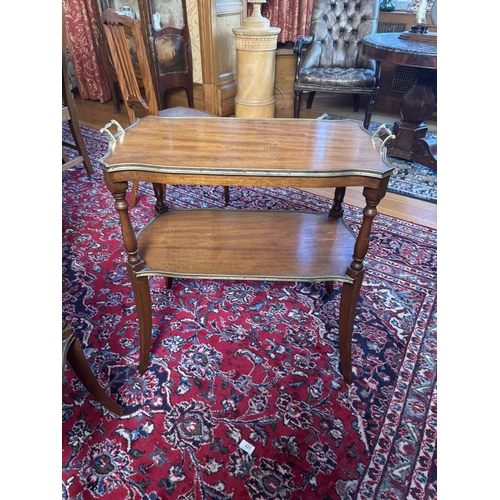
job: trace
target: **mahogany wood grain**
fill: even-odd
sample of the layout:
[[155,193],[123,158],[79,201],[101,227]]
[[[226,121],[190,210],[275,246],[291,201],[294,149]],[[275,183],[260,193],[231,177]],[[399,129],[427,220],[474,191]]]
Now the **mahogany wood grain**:
[[[422,200],[388,192],[377,208],[379,213],[432,228],[437,230],[437,204]],[[103,103],[82,98],[76,93],[75,98],[79,119],[81,124],[98,130],[112,119],[116,119],[120,123],[127,124],[127,113],[123,110],[116,115],[113,111],[113,103],[110,101]],[[353,119],[358,119],[350,105],[350,100],[345,106],[343,102],[339,105],[337,99],[331,99],[327,101],[328,105],[322,103],[312,110],[303,109],[300,120],[305,119],[315,119],[324,113],[342,116]],[[365,206],[365,200],[363,196],[361,187],[352,187],[347,193],[344,201],[350,205],[361,208]],[[382,113],[376,108],[372,117],[373,121],[384,123],[392,123],[400,117],[399,111],[390,114],[392,110]],[[304,185],[301,190],[331,199],[333,195],[333,188],[310,188]],[[293,110],[286,109],[277,109],[276,116],[280,118],[293,118]],[[430,132],[437,132],[436,122],[431,118],[426,124]],[[138,110],[136,114],[140,119],[147,114]]]
[[363,42],[363,54],[369,58],[388,63],[416,67],[417,78],[415,83],[402,98],[400,107],[401,119],[394,122],[391,138],[387,133],[387,155],[417,162],[437,171],[437,140],[425,137],[428,129],[424,122],[431,117],[436,107],[436,100],[433,90],[437,75],[437,36],[429,34],[430,43],[422,41],[418,36],[407,33],[377,33],[364,37]]
[[233,176],[249,177],[246,185],[255,174],[267,178],[277,177],[283,179],[301,176],[313,179],[330,179],[325,185],[337,186],[336,178],[357,177],[363,183],[389,176],[393,169],[384,163],[379,152],[379,144],[374,143],[357,122],[348,121],[277,119],[200,118],[167,118],[148,116],[140,120],[140,126],[131,125],[119,139],[119,147],[115,147],[100,161],[109,172],[128,171],[127,175],[133,175],[134,170],[147,176],[146,171],[168,174],[191,175],[192,179],[185,183],[197,182],[197,177],[224,175],[229,179]]
[[[295,281],[299,279],[309,281],[321,281],[333,279],[344,281],[353,281],[345,272],[351,262],[356,238],[350,229],[340,220],[336,220],[326,214],[308,213],[293,211],[280,211],[207,209],[203,210],[174,210],[152,220],[138,235],[138,252],[146,263],[146,267],[137,272],[137,276],[148,275],[199,278]],[[332,241],[339,242],[332,246]]]
[[[100,160],[106,184],[113,195],[120,220],[124,245],[128,256],[127,266],[135,296],[140,329],[140,373],[144,373],[148,366],[152,324],[151,301],[148,279],[150,275],[222,279],[273,280],[325,280],[330,291],[332,281],[343,281],[339,319],[340,351],[344,380],[352,384],[351,343],[355,312],[362,280],[371,227],[378,203],[385,195],[392,168],[384,162],[384,151],[355,122],[303,120],[298,128],[296,119],[167,118],[148,116],[111,140],[107,155]],[[165,184],[219,184],[222,178],[224,185],[258,185],[330,186],[336,188],[330,213],[320,214],[295,211],[237,210],[228,208],[216,209],[169,210],[167,203],[168,193],[161,186]],[[129,180],[152,182],[157,200],[153,219],[136,234],[132,225],[125,196]],[[364,186],[363,193],[366,200],[361,227],[358,236],[344,224],[342,202],[349,185]]]

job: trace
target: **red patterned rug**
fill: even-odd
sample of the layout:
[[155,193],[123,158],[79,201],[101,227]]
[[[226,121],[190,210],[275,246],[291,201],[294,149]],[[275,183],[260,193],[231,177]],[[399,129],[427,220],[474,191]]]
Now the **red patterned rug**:
[[[63,173],[63,313],[73,327],[102,386],[128,410],[124,417],[115,417],[92,399],[68,366],[63,380],[63,406],[62,499],[212,500],[323,499],[436,499],[436,231],[383,215],[376,216],[353,336],[353,385],[348,389],[340,374],[337,319],[340,287],[328,296],[323,283],[174,280],[172,289],[166,291],[163,280],[152,280],[154,323],[150,367],[143,377],[138,375],[138,327],[131,287],[125,271],[120,231],[113,201],[104,184],[98,162],[93,162],[96,173],[89,179],[81,165]],[[294,189],[231,188],[231,208],[289,209],[328,211],[332,201]],[[167,194],[173,207],[222,207],[223,187],[168,186]],[[134,224],[141,225],[153,210],[152,189],[141,183],[137,207],[133,209]],[[106,150],[107,138],[93,129],[82,127],[91,159],[101,158]],[[355,231],[359,229],[361,210],[346,205],[345,220]],[[239,446],[245,441],[254,447],[251,453]]]

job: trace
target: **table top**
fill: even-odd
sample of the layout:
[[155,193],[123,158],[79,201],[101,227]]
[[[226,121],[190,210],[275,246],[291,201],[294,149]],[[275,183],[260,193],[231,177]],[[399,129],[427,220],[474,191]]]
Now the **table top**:
[[365,56],[369,58],[390,63],[401,64],[407,66],[425,68],[437,68],[437,44],[418,40],[399,38],[400,33],[374,33],[364,37],[362,51]]
[[385,161],[385,148],[380,149],[380,141],[373,139],[361,126],[360,122],[349,120],[344,121],[296,119],[257,119],[197,117],[165,117],[147,116],[126,129],[124,134],[116,134],[117,143],[110,141],[108,152],[99,162],[108,173],[138,170],[163,174],[180,174],[208,176],[312,177],[332,177],[355,176],[383,179],[391,174],[393,169]]

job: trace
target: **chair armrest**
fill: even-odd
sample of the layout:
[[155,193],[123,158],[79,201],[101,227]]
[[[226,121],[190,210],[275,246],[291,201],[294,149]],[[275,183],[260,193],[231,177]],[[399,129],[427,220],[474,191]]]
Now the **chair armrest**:
[[299,35],[294,42],[293,52],[297,55],[296,72],[295,77],[295,82],[297,82],[299,73],[302,63],[302,54],[303,48],[309,46],[313,42],[314,36],[309,36]]
[[300,35],[295,39],[294,43],[293,52],[300,56],[302,52],[304,46],[311,44],[313,40],[313,36],[308,36]]

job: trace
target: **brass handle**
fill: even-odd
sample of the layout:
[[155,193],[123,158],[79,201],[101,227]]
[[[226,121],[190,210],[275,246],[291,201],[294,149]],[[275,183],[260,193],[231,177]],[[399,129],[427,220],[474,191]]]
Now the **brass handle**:
[[382,123],[378,128],[372,136],[372,140],[375,145],[375,140],[380,137],[382,131],[387,133],[388,135],[385,137],[380,146],[380,149],[385,146],[386,142],[391,139],[395,139],[396,136],[393,134],[386,124]]
[[387,136],[383,141],[380,147],[380,148],[384,147],[387,141],[391,139],[395,139],[397,137],[393,134],[391,134]]
[[[124,136],[125,132],[125,131],[119,123],[115,120],[112,120],[108,123],[102,128],[100,130],[101,133],[107,133],[109,136],[110,143],[116,143],[117,141],[116,137]],[[109,130],[109,128],[113,125],[115,125],[118,131],[116,135],[113,135]]]

